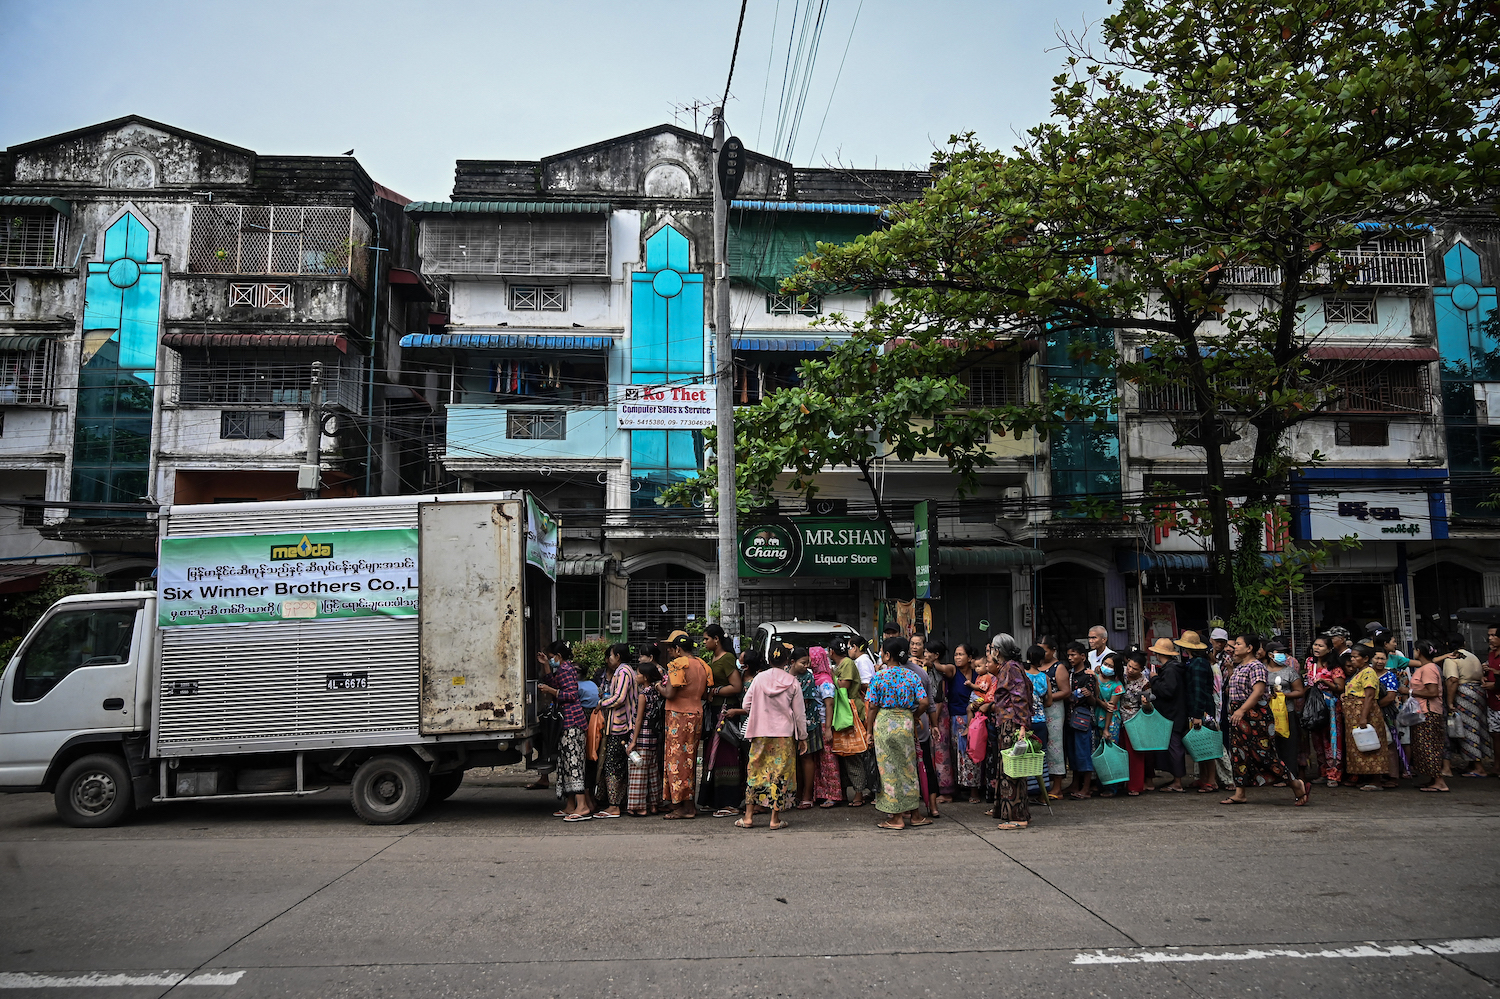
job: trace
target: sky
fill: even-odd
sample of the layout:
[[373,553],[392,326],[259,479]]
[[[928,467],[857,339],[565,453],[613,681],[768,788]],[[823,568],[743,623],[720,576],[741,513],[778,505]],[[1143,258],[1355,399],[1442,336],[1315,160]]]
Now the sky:
[[[270,154],[338,155],[349,149],[375,180],[413,199],[447,200],[456,159],[536,159],[666,122],[694,128],[694,102],[713,106],[725,85],[740,7],[735,0],[683,2],[460,2],[300,0],[117,3],[96,0],[0,0],[0,44],[14,56],[0,73],[0,147],[17,144],[133,113]],[[1050,80],[1061,68],[1058,31],[1080,32],[1109,12],[1104,0],[987,0],[749,0],[726,118],[747,147],[804,164],[925,169],[933,150],[956,132],[974,131],[988,145],[1006,147],[1050,112]],[[809,7],[824,14],[816,49]],[[698,111],[697,128],[706,131],[706,111]]]

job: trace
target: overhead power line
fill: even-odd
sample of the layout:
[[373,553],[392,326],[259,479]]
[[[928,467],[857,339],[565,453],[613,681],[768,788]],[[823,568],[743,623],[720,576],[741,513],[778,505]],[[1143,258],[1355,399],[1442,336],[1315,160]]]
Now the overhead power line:
[[748,0],[742,0],[742,2],[728,74],[720,107],[726,107],[728,99],[738,53]]

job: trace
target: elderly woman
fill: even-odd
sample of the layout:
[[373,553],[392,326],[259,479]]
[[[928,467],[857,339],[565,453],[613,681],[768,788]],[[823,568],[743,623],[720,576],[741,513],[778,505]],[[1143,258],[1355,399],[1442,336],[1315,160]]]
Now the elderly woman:
[[[1390,766],[1390,745],[1384,718],[1379,706],[1382,690],[1378,672],[1373,667],[1375,648],[1371,643],[1361,642],[1352,647],[1345,667],[1346,675],[1345,687],[1340,702],[1346,733],[1344,752],[1345,773],[1349,778],[1359,781],[1362,790],[1377,791],[1399,785],[1388,777]],[[1377,749],[1366,752],[1360,750],[1355,743],[1354,730],[1373,725],[1381,741]]]
[[995,644],[1003,659],[995,673],[994,701],[985,707],[991,719],[993,745],[999,750],[994,755],[996,766],[996,803],[993,815],[1002,820],[996,828],[1003,830],[1018,830],[1027,828],[1030,820],[1030,809],[1025,778],[1011,778],[1004,771],[1000,754],[1009,751],[1029,728],[1033,712],[1034,689],[1026,670],[1018,660],[1020,653],[1019,645],[1011,635],[997,635]]
[[1276,753],[1271,739],[1270,716],[1266,694],[1268,686],[1268,672],[1264,664],[1256,658],[1255,651],[1262,643],[1256,633],[1242,632],[1233,637],[1229,647],[1233,656],[1234,670],[1227,686],[1227,694],[1234,709],[1230,717],[1230,746],[1235,788],[1230,798],[1222,800],[1220,804],[1235,805],[1247,803],[1246,790],[1262,774],[1271,782],[1282,781],[1294,788],[1296,806],[1305,806],[1309,800],[1311,784],[1297,778]]
[[779,818],[779,813],[791,806],[796,784],[796,762],[798,754],[805,751],[808,729],[801,684],[789,671],[794,661],[788,649],[773,645],[772,666],[753,677],[746,702],[748,713],[744,732],[750,741],[745,815],[734,823],[738,828],[751,829],[756,805],[770,809],[769,829],[782,830],[789,824]]
[[930,825],[932,820],[917,816],[920,801],[915,716],[928,712],[930,704],[921,681],[907,666],[909,647],[905,639],[893,637],[885,640],[881,652],[881,668],[872,679],[866,698],[866,723],[873,735],[875,752],[882,787],[875,801],[875,807],[889,817],[876,826],[884,830],[896,831],[904,829],[909,821],[912,827]]

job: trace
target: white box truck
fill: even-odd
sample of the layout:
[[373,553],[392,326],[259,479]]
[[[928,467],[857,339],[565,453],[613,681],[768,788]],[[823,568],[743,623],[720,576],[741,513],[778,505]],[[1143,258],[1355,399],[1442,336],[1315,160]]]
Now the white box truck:
[[59,816],[75,826],[109,826],[125,821],[139,803],[317,794],[333,784],[349,784],[354,811],[368,823],[398,823],[457,790],[466,768],[514,763],[536,727],[536,659],[552,636],[558,523],[534,496],[510,492],[170,507],[161,512],[156,590],[73,595],[52,606],[29,632],[0,677],[0,791],[53,793]]

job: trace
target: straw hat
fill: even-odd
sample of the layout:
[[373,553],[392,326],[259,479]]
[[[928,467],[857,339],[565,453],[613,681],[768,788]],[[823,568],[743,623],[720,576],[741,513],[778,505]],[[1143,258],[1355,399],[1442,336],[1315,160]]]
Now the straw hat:
[[1150,647],[1150,651],[1154,653],[1166,656],[1178,656],[1178,651],[1172,640],[1168,638],[1158,638],[1154,644]]
[[1182,636],[1175,642],[1176,646],[1187,649],[1198,650],[1206,649],[1207,645],[1201,641],[1200,633],[1190,630],[1183,632]]

